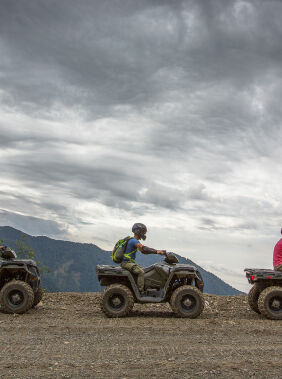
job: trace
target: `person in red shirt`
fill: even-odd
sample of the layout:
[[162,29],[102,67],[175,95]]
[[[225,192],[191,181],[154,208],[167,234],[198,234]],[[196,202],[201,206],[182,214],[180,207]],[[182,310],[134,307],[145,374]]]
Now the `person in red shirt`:
[[[274,248],[273,257],[273,262],[274,270],[278,271],[282,271],[282,239],[280,239],[276,244]],[[282,233],[282,228],[281,230],[281,235]]]

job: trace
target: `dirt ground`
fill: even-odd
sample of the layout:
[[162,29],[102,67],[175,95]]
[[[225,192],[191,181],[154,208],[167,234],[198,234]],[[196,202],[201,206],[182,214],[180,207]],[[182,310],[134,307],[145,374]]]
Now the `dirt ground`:
[[205,295],[206,306],[202,316],[192,320],[175,318],[168,304],[146,305],[135,305],[131,317],[120,319],[108,319],[101,313],[99,305],[100,293],[53,293],[45,294],[42,304],[23,315],[11,315],[0,313],[0,378],[172,378],[282,378],[282,322],[267,320],[248,309],[246,295],[225,297]]

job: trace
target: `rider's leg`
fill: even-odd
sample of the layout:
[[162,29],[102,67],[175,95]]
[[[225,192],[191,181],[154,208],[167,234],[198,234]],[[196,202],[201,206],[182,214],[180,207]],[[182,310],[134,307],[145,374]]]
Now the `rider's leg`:
[[132,269],[132,272],[138,275],[137,280],[137,285],[140,292],[143,292],[144,290],[144,275],[145,273],[143,269],[140,265],[136,264],[135,265]]
[[145,274],[143,269],[142,266],[132,262],[122,262],[121,265],[122,268],[126,269],[132,273],[137,274],[137,285],[140,292],[143,292],[144,290],[144,274]]
[[282,271],[282,264],[279,265],[274,268],[275,271]]

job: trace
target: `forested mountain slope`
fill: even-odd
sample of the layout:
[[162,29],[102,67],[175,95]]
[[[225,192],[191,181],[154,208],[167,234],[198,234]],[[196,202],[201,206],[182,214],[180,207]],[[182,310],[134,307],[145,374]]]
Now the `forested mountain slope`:
[[[100,291],[101,289],[96,276],[96,264],[114,264],[111,259],[111,253],[103,250],[94,244],[84,243],[76,243],[68,241],[58,240],[43,236],[34,237],[26,234],[16,229],[6,226],[0,226],[0,239],[4,240],[4,244],[16,249],[16,242],[24,237],[24,242],[34,250],[36,259],[50,268],[51,272],[47,274],[44,273],[42,279],[43,287],[52,292],[60,291],[83,292]],[[190,264],[198,267],[203,277],[205,284],[204,292],[211,294],[224,295],[233,295],[241,293],[223,281],[213,274],[203,269],[190,260],[182,257],[178,256],[180,263]],[[160,256],[138,254],[138,263],[143,266],[147,266],[164,258]]]

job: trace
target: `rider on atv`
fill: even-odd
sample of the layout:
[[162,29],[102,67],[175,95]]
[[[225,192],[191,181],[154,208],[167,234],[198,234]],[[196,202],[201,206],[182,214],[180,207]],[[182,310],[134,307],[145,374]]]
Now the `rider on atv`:
[[127,245],[121,265],[122,268],[127,270],[133,273],[138,275],[137,280],[137,285],[140,293],[144,293],[144,272],[143,267],[135,263],[135,261],[137,250],[144,254],[156,254],[165,255],[165,252],[161,250],[156,250],[143,245],[140,243],[140,239],[146,240],[146,235],[147,229],[145,225],[141,223],[135,223],[132,228],[132,232],[134,233],[134,238],[132,238],[128,241]]

